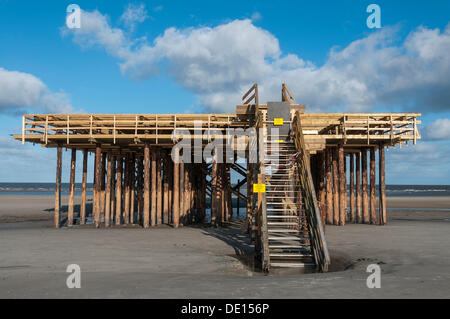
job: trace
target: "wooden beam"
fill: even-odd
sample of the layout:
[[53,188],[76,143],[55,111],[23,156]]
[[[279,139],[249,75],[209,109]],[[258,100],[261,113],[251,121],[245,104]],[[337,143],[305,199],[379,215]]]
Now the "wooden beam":
[[87,171],[88,153],[87,149],[83,149],[83,160],[82,181],[81,201],[80,208],[80,225],[84,225],[86,221],[86,201],[87,181]]
[[346,180],[345,167],[344,169],[345,164],[345,160],[344,153],[343,144],[340,144],[338,148],[338,158],[339,180],[339,225],[343,226],[344,224],[345,226],[346,218],[346,210],[345,199],[347,195],[347,194],[345,190]]
[[380,225],[384,225],[387,223],[386,206],[386,196],[385,173],[385,158],[384,145],[380,143],[379,150],[379,207]]
[[136,157],[135,153],[131,153],[130,166],[130,223],[133,224],[135,223],[134,212],[135,214],[135,196],[136,186],[135,188],[136,180]]
[[368,194],[367,165],[367,149],[363,147],[361,154],[362,154],[361,158],[362,164],[362,197],[363,219],[363,223],[368,223],[370,222],[369,215],[369,207]]
[[62,163],[62,147],[58,146],[57,149],[56,173],[55,194],[54,220],[55,227],[58,228],[60,227],[61,201],[61,185]]
[[140,155],[137,158],[137,190],[138,201],[137,199],[137,223],[143,225],[143,211],[144,203],[144,170],[143,159]]
[[180,160],[179,167],[179,212],[180,224],[184,224],[185,213],[185,209],[184,204],[185,204],[184,199],[185,179],[185,164],[180,157],[179,162]]
[[169,160],[168,155],[165,151],[163,159],[163,223],[168,225],[169,221],[169,177],[170,171],[169,166]]
[[318,154],[318,197],[320,214],[323,227],[325,230],[326,220],[327,211],[326,206],[326,201],[325,178],[325,156],[326,156],[325,152],[322,152]]
[[147,143],[145,144],[144,153],[144,192],[143,215],[143,227],[145,228],[149,228],[150,222],[150,164],[150,151],[149,144]]
[[70,179],[69,197],[68,210],[68,227],[72,227],[73,226],[74,214],[74,201],[75,185],[75,181],[76,159],[76,149],[72,149],[71,154],[71,158]]
[[116,172],[117,160],[117,156],[111,154],[112,169],[111,176],[111,193],[110,214],[110,223],[112,226],[115,222],[116,201]]
[[370,150],[370,222],[371,224],[375,224],[377,223],[376,212],[376,188],[375,181],[376,183],[375,176],[375,151],[372,147]]
[[124,179],[124,223],[125,225],[129,224],[130,220],[130,165],[131,167],[130,160],[130,154],[127,153],[125,158]]
[[105,181],[106,177],[106,153],[104,152],[102,152],[101,161],[101,180],[100,207],[100,212],[101,216],[104,216],[105,212],[105,193],[106,185]]

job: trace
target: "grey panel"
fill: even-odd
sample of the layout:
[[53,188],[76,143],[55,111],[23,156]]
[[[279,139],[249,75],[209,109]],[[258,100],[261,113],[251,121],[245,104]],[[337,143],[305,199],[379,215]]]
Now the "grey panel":
[[[271,134],[271,128],[279,128],[279,135],[288,135],[290,130],[290,102],[267,102],[267,119],[269,123],[267,125],[268,130],[268,134]],[[273,125],[274,118],[283,118],[284,125],[279,125]],[[285,139],[287,136],[280,136],[280,139]]]

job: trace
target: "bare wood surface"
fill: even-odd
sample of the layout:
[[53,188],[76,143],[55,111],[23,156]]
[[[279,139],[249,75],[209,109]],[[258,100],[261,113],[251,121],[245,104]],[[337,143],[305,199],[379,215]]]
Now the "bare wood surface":
[[73,226],[74,216],[74,205],[75,181],[76,159],[76,149],[72,149],[71,156],[70,178],[69,194],[68,213],[68,226],[71,227]]
[[86,201],[87,181],[87,171],[88,153],[87,149],[83,149],[83,158],[82,179],[82,189],[81,193],[80,214],[80,223],[81,225],[85,224],[86,220]]

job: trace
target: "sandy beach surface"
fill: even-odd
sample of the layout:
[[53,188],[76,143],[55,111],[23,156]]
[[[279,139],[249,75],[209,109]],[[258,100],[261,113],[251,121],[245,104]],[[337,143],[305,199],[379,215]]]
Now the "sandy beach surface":
[[[0,298],[250,298],[450,298],[450,197],[396,197],[388,199],[389,219],[387,226],[358,225],[326,226],[326,236],[333,264],[333,271],[323,274],[276,273],[267,276],[253,270],[251,254],[253,250],[247,235],[237,227],[217,229],[209,227],[184,227],[177,230],[164,226],[147,230],[123,227],[97,230],[89,226],[55,230],[52,225],[53,211],[53,196],[0,195]],[[65,285],[68,274],[65,270],[69,264],[78,264],[81,268],[81,289],[70,289]],[[368,264],[379,264],[382,271],[380,289],[367,289],[366,280],[369,275],[366,271]]]

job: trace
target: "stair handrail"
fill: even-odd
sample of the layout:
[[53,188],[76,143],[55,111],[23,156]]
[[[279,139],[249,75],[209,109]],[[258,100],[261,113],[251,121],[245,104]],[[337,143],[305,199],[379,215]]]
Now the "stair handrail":
[[290,102],[288,103],[293,104],[294,97],[293,95],[285,83],[282,83],[282,101],[285,102]]
[[301,115],[299,111],[296,111],[292,126],[292,131],[295,147],[299,155],[296,160],[296,164],[298,172],[297,177],[300,181],[306,216],[310,230],[312,250],[318,267],[320,271],[327,272],[330,264],[330,258],[325,237],[315,190],[311,172],[309,155],[306,150],[301,122]]
[[[242,98],[243,102],[244,100],[243,104],[246,105],[250,104],[250,102],[254,101],[254,103],[257,107],[259,101],[258,100],[258,87],[257,83],[254,83],[250,89],[246,92]],[[253,92],[253,96],[252,94],[249,98],[248,96]]]
[[[256,208],[257,231],[260,238],[255,239],[260,242],[256,247],[260,250],[256,252],[260,254],[262,270],[266,273],[270,270],[270,257],[269,252],[268,231],[267,218],[266,197],[265,191],[258,193],[258,204]],[[261,150],[260,147],[265,148],[264,140],[266,137],[264,134],[266,128],[265,119],[265,114],[261,111],[257,111],[256,127],[258,139],[258,163],[255,167],[257,180],[257,184],[266,184],[264,157],[265,149]]]

